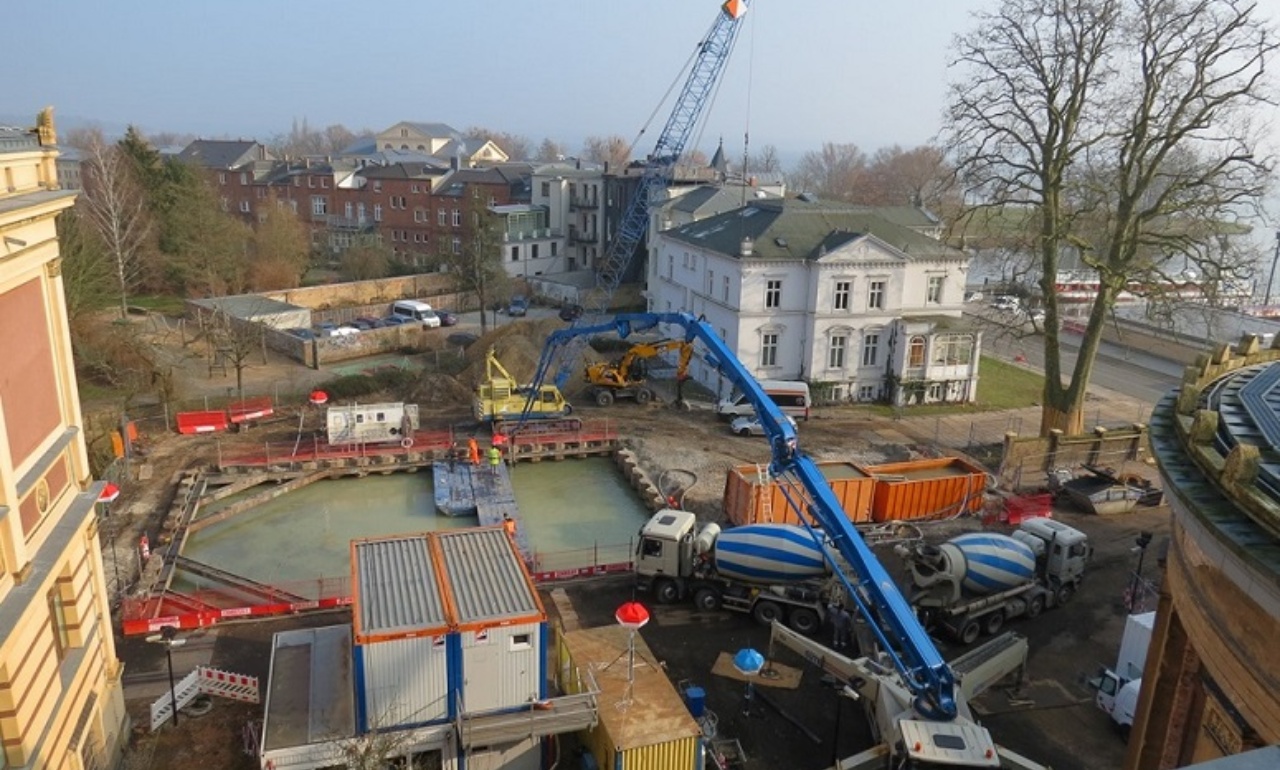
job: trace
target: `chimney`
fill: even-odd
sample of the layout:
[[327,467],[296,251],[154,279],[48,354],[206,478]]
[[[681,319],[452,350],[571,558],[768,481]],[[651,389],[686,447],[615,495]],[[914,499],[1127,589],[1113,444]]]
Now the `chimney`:
[[751,257],[753,253],[753,240],[749,237],[743,237],[740,243],[740,257],[745,258]]

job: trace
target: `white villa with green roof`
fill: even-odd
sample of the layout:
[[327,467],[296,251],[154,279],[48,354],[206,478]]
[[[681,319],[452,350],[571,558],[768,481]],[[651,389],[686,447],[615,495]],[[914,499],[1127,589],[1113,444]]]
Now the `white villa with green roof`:
[[[647,303],[652,312],[687,311],[710,322],[758,379],[810,381],[817,402],[886,401],[900,405],[972,401],[976,393],[981,333],[961,316],[968,256],[939,241],[940,224],[927,213],[912,207],[867,208],[795,198],[753,201],[740,208],[659,233],[647,274]],[[729,387],[712,367],[698,360],[690,369],[692,378],[723,395]]]

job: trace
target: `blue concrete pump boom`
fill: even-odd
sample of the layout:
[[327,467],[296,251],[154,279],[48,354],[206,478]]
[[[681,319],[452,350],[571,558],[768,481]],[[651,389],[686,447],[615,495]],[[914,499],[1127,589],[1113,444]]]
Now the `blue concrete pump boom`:
[[[598,317],[608,311],[614,294],[623,279],[648,226],[650,205],[670,183],[675,168],[706,106],[710,102],[732,50],[747,7],[747,0],[727,0],[721,6],[711,29],[700,42],[695,61],[653,150],[644,162],[644,170],[634,195],[626,206],[613,238],[596,267],[596,293],[589,313]],[[580,344],[573,344],[560,352],[563,363],[553,380],[562,391],[569,380],[582,349]]]
[[545,344],[532,387],[536,390],[543,382],[558,350],[572,341],[596,334],[615,333],[621,338],[665,324],[681,327],[686,341],[700,343],[707,351],[702,358],[720,371],[754,405],[771,448],[770,472],[776,477],[790,476],[799,482],[812,502],[797,513],[805,524],[822,528],[821,536],[811,529],[811,534],[828,539],[856,573],[856,583],[838,568],[834,570],[912,694],[917,712],[923,717],[938,721],[953,720],[957,713],[954,676],[899,589],[844,513],[843,507],[816,463],[799,449],[796,430],[747,369],[708,323],[687,313],[623,313],[606,323],[562,329],[552,333]]

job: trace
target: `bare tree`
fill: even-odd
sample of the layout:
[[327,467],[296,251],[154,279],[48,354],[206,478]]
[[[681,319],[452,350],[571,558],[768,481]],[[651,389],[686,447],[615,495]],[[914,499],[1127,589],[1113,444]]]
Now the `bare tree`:
[[623,137],[615,135],[605,137],[599,136],[588,137],[584,142],[582,153],[583,158],[592,162],[603,164],[608,163],[613,170],[624,168],[631,158],[631,148],[629,142]]
[[118,292],[120,316],[123,320],[127,314],[128,297],[137,279],[141,265],[140,255],[152,234],[152,220],[142,188],[134,177],[132,165],[117,146],[94,141],[89,147],[83,178],[85,189],[80,201],[86,216],[100,239],[111,262]]
[[954,174],[941,148],[926,145],[907,150],[896,145],[878,150],[872,157],[867,174],[867,186],[858,202],[873,205],[911,205],[924,207],[939,214],[948,208],[948,201],[954,201],[953,188]]
[[[1104,326],[1120,292],[1137,283],[1158,282],[1167,271],[1189,263],[1203,266],[1202,276],[1228,276],[1241,268],[1227,236],[1241,215],[1255,209],[1267,183],[1270,161],[1255,154],[1259,136],[1250,111],[1270,97],[1263,85],[1265,66],[1278,43],[1249,0],[1005,0],[996,11],[976,14],[974,30],[956,39],[957,62],[965,77],[952,85],[946,139],[974,213],[1026,211],[1027,228],[1012,237],[1035,252],[1046,313],[1044,404],[1040,431],[1082,432],[1084,400]],[[1061,259],[1071,250],[1101,281],[1073,369],[1065,380],[1058,335],[1059,305],[1054,289]]]
[[794,182],[800,190],[815,193],[821,197],[851,202],[866,182],[867,170],[867,160],[865,154],[854,144],[824,143],[822,150],[806,152],[802,157],[794,174]]
[[539,161],[550,162],[564,160],[568,154],[565,146],[549,138],[544,138],[539,146],[534,159]]
[[387,277],[390,271],[391,257],[384,245],[372,243],[361,243],[348,248],[342,253],[340,262],[342,275],[351,281],[369,280]]
[[296,214],[273,195],[260,208],[259,220],[252,236],[253,260],[250,266],[250,287],[255,291],[298,287],[308,265],[310,250],[310,239],[306,229]]
[[781,172],[782,168],[777,147],[771,144],[763,146],[758,153],[748,157],[746,164],[746,171],[747,175],[758,174],[773,174]]
[[473,223],[471,229],[456,251],[450,246],[440,245],[435,259],[456,277],[456,289],[460,292],[474,292],[480,304],[481,311],[481,333],[487,332],[486,310],[496,301],[508,298],[511,293],[511,279],[502,262],[502,235],[498,225],[499,220],[479,199],[468,196],[467,220]]
[[255,354],[262,356],[262,363],[266,364],[265,339],[265,329],[261,323],[233,317],[223,309],[216,309],[205,321],[205,331],[210,347],[210,374],[215,366],[230,365],[235,372],[237,400],[244,400],[243,372],[252,365],[252,360]]

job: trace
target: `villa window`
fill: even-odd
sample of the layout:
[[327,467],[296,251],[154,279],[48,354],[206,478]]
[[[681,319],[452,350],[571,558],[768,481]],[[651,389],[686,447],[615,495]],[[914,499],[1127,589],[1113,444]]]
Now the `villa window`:
[[908,356],[907,367],[911,369],[916,369],[923,368],[925,364],[926,344],[926,338],[918,335],[911,338],[908,345]]
[[847,311],[850,306],[850,298],[852,281],[836,281],[833,300],[833,309]]
[[974,339],[973,335],[963,334],[947,334],[937,336],[934,341],[932,361],[934,365],[957,366],[967,366],[972,362]]
[[843,369],[845,365],[845,355],[847,344],[847,337],[843,335],[839,335],[830,337],[828,356],[828,368],[835,369]]
[[862,366],[873,366],[877,365],[880,333],[866,333],[863,338]]
[[771,279],[766,282],[765,304],[766,308],[779,308],[781,304],[782,279]]
[[932,275],[928,277],[927,292],[927,303],[932,304],[941,304],[944,281],[945,276],[941,275]]
[[883,309],[886,283],[883,279],[869,282],[868,291],[868,298],[867,305],[868,309]]
[[763,333],[762,338],[760,365],[763,367],[773,367],[777,365],[778,333]]

